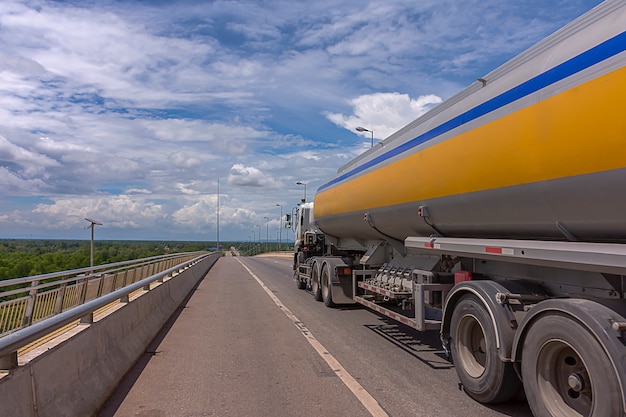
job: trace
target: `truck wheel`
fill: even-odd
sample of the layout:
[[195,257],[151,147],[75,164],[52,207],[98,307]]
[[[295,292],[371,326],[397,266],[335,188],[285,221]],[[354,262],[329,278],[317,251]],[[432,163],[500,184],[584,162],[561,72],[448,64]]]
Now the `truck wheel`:
[[328,266],[324,266],[322,272],[322,296],[324,303],[327,307],[334,307],[335,303],[332,300],[332,296],[330,280],[330,272]]
[[483,304],[476,296],[469,294],[463,296],[455,307],[451,319],[451,336],[450,347],[453,361],[458,376],[467,394],[476,400],[483,403],[495,403],[507,401],[515,395],[521,384],[516,374],[512,363],[507,363],[500,360],[495,343],[495,330],[492,325],[491,317]]
[[312,291],[314,298],[317,301],[322,301],[322,293],[320,283],[320,279],[318,271],[317,264],[313,264],[312,271],[311,283]]
[[534,415],[558,417],[577,416],[589,417],[612,416],[624,416],[624,411],[621,391],[617,377],[604,350],[599,343],[585,327],[573,319],[562,314],[550,314],[540,318],[529,330],[523,346],[521,370],[529,405]]

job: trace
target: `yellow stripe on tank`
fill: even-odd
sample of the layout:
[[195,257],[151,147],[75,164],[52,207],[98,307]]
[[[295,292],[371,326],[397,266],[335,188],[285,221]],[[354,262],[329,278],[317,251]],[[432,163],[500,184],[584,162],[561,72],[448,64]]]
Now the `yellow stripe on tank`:
[[626,167],[626,120],[623,103],[626,92],[626,68],[621,68],[493,121],[355,178],[318,193],[315,198],[315,216],[319,217],[442,197],[604,171]]

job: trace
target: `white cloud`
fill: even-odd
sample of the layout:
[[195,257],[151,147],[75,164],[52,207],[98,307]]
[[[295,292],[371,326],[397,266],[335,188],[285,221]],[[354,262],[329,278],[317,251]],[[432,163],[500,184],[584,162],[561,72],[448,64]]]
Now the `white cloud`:
[[89,147],[82,144],[78,144],[66,141],[56,141],[48,137],[41,137],[39,143],[37,143],[37,147],[43,151],[45,151],[57,154],[61,154],[71,152],[88,152],[92,150]]
[[149,190],[144,188],[130,188],[125,190],[125,194],[129,195],[136,194],[152,194],[152,191]]
[[193,200],[188,200],[185,206],[175,211],[172,216],[175,223],[188,226],[195,227],[206,225],[215,225],[217,221],[217,195],[203,195],[195,197]]
[[32,212],[37,216],[29,220],[44,227],[61,229],[75,227],[83,222],[85,217],[94,218],[108,227],[119,228],[127,228],[152,227],[157,223],[163,221],[167,216],[161,205],[150,201],[125,195],[112,196],[64,198],[58,198],[51,204],[38,204]]
[[0,188],[4,194],[19,195],[30,195],[45,192],[46,187],[44,180],[37,178],[33,179],[23,178],[6,168],[7,167],[0,166]]
[[[263,2],[131,2],[109,1],[74,2],[3,0],[0,9],[0,198],[11,203],[0,206],[2,234],[23,233],[49,226],[57,237],[65,237],[64,227],[82,225],[82,216],[94,216],[122,238],[141,238],[140,230],[154,230],[150,237],[171,234],[204,239],[215,223],[217,177],[222,179],[221,223],[230,230],[221,236],[244,238],[264,217],[275,218],[276,202],[288,207],[303,196],[295,181],[307,182],[309,200],[317,187],[333,176],[337,168],[370,146],[368,131],[358,138],[353,128],[360,125],[374,131],[377,139],[387,136],[455,92],[591,6],[600,0],[574,0],[552,4],[535,0],[516,2],[466,0],[358,2],[343,0],[308,2],[271,1]],[[35,205],[43,199],[53,203]]]
[[7,164],[16,166],[15,173],[26,178],[31,178],[36,175],[40,175],[44,172],[46,168],[60,165],[57,161],[44,155],[42,155],[12,143],[0,134],[0,164]]
[[258,169],[254,167],[250,167],[239,164],[234,164],[231,168],[227,180],[228,184],[247,187],[258,187],[277,188],[281,186],[280,182],[268,176]]
[[[334,123],[347,129],[353,129],[358,126],[364,127],[374,132],[374,138],[385,138],[423,114],[435,105],[440,103],[442,99],[435,95],[426,95],[420,96],[416,99],[411,99],[408,94],[392,93],[377,93],[368,95],[363,95],[349,101],[354,111],[352,115],[346,115],[334,113],[326,113],[326,117]],[[371,132],[362,132],[359,134],[371,138]]]
[[170,156],[170,160],[176,168],[185,169],[193,169],[201,165],[202,161],[198,158],[190,156],[180,152],[176,152]]

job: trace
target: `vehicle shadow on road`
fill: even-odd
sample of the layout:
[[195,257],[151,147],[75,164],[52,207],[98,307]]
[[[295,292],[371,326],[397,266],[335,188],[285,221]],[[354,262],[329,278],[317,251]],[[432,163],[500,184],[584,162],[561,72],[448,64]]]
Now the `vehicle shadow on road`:
[[374,325],[366,325],[367,328],[395,345],[433,369],[450,369],[454,366],[447,358],[439,337],[439,332],[434,330],[420,332],[410,327],[395,321],[381,314],[376,313],[384,324]]
[[[382,324],[374,325],[364,325],[370,330],[406,352],[429,367],[436,370],[448,370],[455,367],[447,357],[443,349],[438,330],[420,331],[400,323],[381,314],[374,312],[378,317]],[[505,403],[497,404],[482,404],[483,406],[508,416],[515,417],[533,417],[522,390],[515,398]],[[463,387],[459,382],[458,389],[463,391]]]

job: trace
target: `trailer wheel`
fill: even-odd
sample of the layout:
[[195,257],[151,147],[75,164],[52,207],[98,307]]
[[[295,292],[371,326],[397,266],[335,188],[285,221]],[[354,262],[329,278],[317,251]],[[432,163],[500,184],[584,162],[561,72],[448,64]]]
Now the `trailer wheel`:
[[551,314],[542,317],[530,328],[523,346],[521,369],[528,402],[534,415],[558,417],[580,416],[587,417],[614,416],[624,416],[624,411],[619,382],[616,375],[604,350],[599,343],[585,327],[573,319],[561,314]]
[[313,264],[312,268],[311,277],[311,287],[314,298],[317,301],[322,301],[322,293],[320,283],[320,279],[317,264]]
[[335,303],[332,300],[332,296],[330,280],[330,271],[327,265],[322,268],[322,296],[324,303],[327,307],[334,307]]
[[474,295],[469,294],[463,296],[455,307],[451,317],[450,347],[453,361],[458,376],[467,394],[476,400],[483,403],[495,403],[507,401],[516,394],[521,384],[516,374],[512,363],[506,363],[500,360],[495,341],[495,330],[492,325],[492,320],[483,303]]

